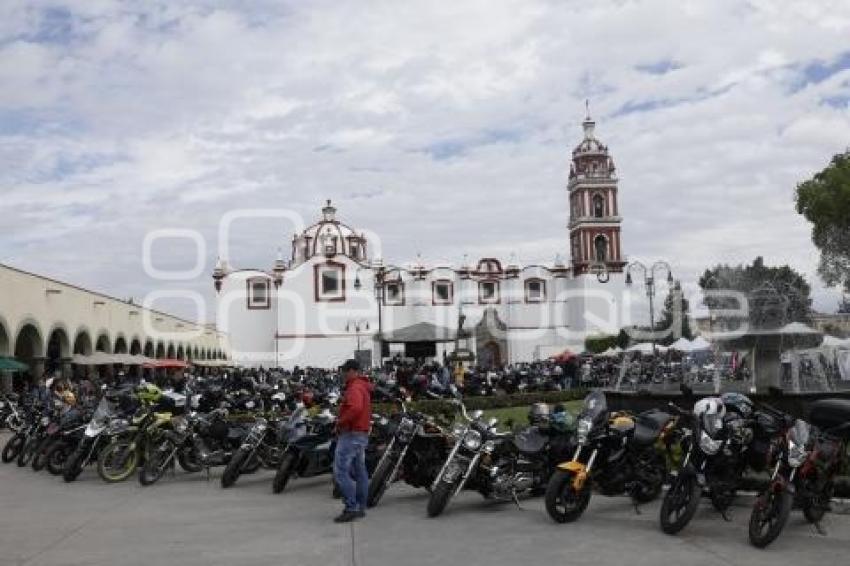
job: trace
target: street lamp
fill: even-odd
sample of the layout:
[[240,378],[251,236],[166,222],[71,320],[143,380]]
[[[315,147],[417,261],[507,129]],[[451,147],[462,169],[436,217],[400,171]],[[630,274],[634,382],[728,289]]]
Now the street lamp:
[[353,327],[356,334],[357,342],[357,350],[355,354],[355,358],[356,358],[361,349],[361,331],[368,331],[370,327],[368,321],[364,319],[348,320],[345,327],[345,332],[350,332]]
[[625,284],[631,286],[633,283],[632,274],[632,270],[639,270],[643,273],[645,289],[649,300],[650,326],[653,356],[655,356],[656,350],[655,328],[654,307],[654,299],[656,290],[655,283],[656,271],[666,269],[667,273],[667,283],[671,284],[674,282],[670,265],[666,262],[662,261],[657,261],[650,267],[648,267],[640,261],[634,261],[627,267]]
[[[377,336],[379,347],[379,351],[378,355],[379,365],[383,363],[383,322],[382,309],[386,301],[386,287],[387,283],[393,283],[402,284],[402,273],[407,273],[413,275],[413,272],[404,268],[390,265],[386,267],[380,260],[376,260],[373,264],[374,282],[374,296],[376,300],[378,309],[378,327]],[[360,278],[360,272],[365,268],[361,267],[357,269],[353,286],[356,291],[360,291],[364,287]],[[394,272],[396,275],[395,279],[390,278]]]

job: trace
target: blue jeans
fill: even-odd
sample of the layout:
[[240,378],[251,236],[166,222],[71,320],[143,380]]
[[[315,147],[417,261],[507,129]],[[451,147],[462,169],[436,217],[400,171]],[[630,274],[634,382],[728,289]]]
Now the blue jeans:
[[339,435],[336,446],[334,461],[334,478],[342,494],[346,510],[353,511],[365,511],[367,504],[369,481],[365,458],[366,449],[368,445],[368,434],[364,432],[344,432]]

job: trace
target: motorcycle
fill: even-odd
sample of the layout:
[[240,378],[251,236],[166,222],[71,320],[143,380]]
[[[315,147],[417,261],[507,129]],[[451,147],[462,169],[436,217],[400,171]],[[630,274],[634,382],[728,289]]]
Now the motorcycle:
[[774,471],[766,491],[757,498],[750,520],[749,535],[751,544],[763,549],[776,539],[782,531],[795,504],[802,509],[804,516],[808,522],[818,525],[829,508],[834,486],[834,478],[841,469],[850,437],[850,400],[827,399],[813,402],[810,408],[809,419],[816,428],[801,420],[797,420],[789,430],[778,452]]
[[5,422],[9,430],[14,433],[5,444],[0,457],[3,463],[9,463],[17,458],[23,448],[26,441],[26,432],[33,413],[32,408],[28,409],[23,406],[19,406],[16,402],[10,402],[7,406],[8,413]]
[[282,428],[282,437],[287,439],[273,483],[273,493],[279,493],[284,490],[291,477],[313,477],[329,473],[333,470],[334,442],[334,428],[336,419],[327,411],[311,419],[306,419],[306,409],[299,405]]
[[129,426],[129,420],[118,418],[113,403],[105,396],[100,400],[75,449],[65,461],[62,470],[64,482],[72,482],[79,476],[85,466],[97,462],[100,451],[109,445],[112,438],[125,431]]
[[[47,468],[51,475],[61,475],[65,462],[80,441],[86,427],[84,414],[74,411],[68,411],[60,421],[60,428],[56,436],[51,439],[42,452],[43,456],[42,466]],[[33,469],[39,461],[38,455],[33,462]]]
[[711,397],[697,401],[691,413],[671,404],[671,408],[680,415],[679,443],[684,456],[661,505],[660,522],[662,531],[672,535],[682,530],[695,515],[703,490],[707,490],[713,506],[725,516],[726,510],[733,500],[739,483],[747,464],[747,449],[753,438],[752,421],[735,412],[728,412],[721,398]]
[[444,511],[451,499],[461,492],[468,483],[477,487],[486,485],[485,471],[479,464],[484,457],[488,459],[496,452],[497,444],[504,442],[510,435],[499,434],[496,429],[497,419],[484,420],[482,411],[476,410],[470,415],[460,399],[454,399],[464,421],[453,428],[454,444],[431,487],[431,492],[427,508],[428,517],[436,517]]
[[448,448],[447,435],[433,421],[430,417],[408,409],[403,399],[396,398],[401,410],[392,420],[391,436],[371,476],[367,502],[369,507],[376,506],[390,485],[400,478],[413,487],[422,488],[430,488],[440,470],[441,464],[445,461]]
[[245,437],[240,447],[234,452],[221,477],[221,484],[223,488],[231,487],[243,473],[250,473],[257,470],[260,466],[270,469],[279,467],[283,453],[280,438],[280,415],[272,414],[269,418],[257,416],[253,425]]
[[578,445],[571,460],[558,465],[548,484],[545,497],[546,509],[551,518],[559,523],[576,521],[589,505],[593,485],[606,497],[627,493],[636,505],[649,502],[660,496],[667,473],[667,461],[656,448],[657,443],[674,420],[670,414],[660,411],[649,411],[636,415],[617,413],[609,414],[605,394],[595,390],[585,398],[583,408],[577,420],[576,440]]

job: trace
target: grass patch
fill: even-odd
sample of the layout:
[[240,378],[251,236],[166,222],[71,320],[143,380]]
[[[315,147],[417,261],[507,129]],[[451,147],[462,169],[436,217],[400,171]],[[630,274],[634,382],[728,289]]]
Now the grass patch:
[[[499,428],[505,430],[518,426],[522,427],[528,425],[528,413],[531,405],[522,405],[513,407],[490,409],[485,410],[484,414],[486,418],[496,417],[499,421]],[[581,409],[583,401],[569,401],[562,403],[569,412],[576,416]]]

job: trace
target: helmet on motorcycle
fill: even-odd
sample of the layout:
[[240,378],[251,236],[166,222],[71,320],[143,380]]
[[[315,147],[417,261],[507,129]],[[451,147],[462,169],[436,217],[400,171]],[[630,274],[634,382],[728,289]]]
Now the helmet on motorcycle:
[[695,404],[693,410],[694,415],[699,417],[705,415],[716,415],[721,418],[725,415],[725,409],[723,401],[717,397],[709,397],[698,400]]
[[149,383],[145,383],[137,388],[136,393],[139,400],[140,401],[145,404],[153,404],[159,401],[162,395],[160,388],[153,384]]
[[530,424],[535,425],[548,423],[550,419],[550,408],[548,404],[544,403],[536,403],[531,406],[528,417]]
[[721,400],[726,408],[730,411],[735,413],[743,418],[747,418],[751,417],[754,411],[754,406],[752,401],[746,396],[740,393],[732,392],[728,392],[721,395]]

